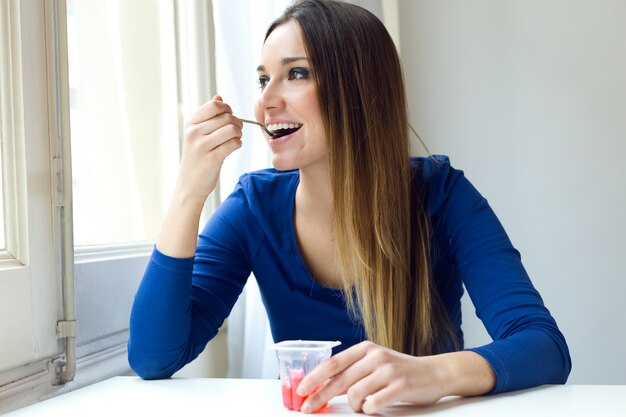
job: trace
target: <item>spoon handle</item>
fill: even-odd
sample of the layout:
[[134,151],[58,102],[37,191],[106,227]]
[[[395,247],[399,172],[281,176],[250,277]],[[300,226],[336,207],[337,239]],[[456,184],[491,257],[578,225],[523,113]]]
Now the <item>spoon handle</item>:
[[268,130],[266,126],[258,122],[250,120],[240,118],[241,121],[245,123],[254,124],[261,127],[270,137],[273,137],[275,135],[269,130]]

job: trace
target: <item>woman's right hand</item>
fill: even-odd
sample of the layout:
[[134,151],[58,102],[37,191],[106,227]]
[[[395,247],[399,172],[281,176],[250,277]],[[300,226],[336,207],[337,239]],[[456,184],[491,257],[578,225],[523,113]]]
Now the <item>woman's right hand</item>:
[[243,124],[233,113],[229,105],[223,102],[221,96],[215,96],[212,100],[199,107],[185,124],[182,154],[176,193],[189,203],[203,204],[208,196],[215,188],[224,159],[234,151],[242,146],[241,138]]
[[243,124],[232,112],[230,106],[223,102],[221,96],[215,96],[212,100],[201,106],[191,117],[185,126],[183,147],[178,179],[174,196],[165,218],[157,244],[157,248],[166,255],[182,258],[194,256],[197,242],[199,221],[202,209],[208,196],[215,188],[224,159],[242,145],[241,141]]

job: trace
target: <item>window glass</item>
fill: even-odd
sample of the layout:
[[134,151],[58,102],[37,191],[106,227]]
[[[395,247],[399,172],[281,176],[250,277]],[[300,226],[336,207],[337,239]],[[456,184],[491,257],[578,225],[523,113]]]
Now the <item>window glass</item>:
[[172,2],[153,0],[67,0],[68,47],[73,186],[74,241],[76,246],[155,240],[174,186],[179,160],[179,125],[174,13]]
[[[6,248],[5,233],[4,204],[5,197],[4,196],[4,180],[3,173],[4,165],[3,161],[4,155],[3,149],[5,140],[4,135],[4,128],[2,101],[3,101],[0,97],[0,253],[4,252]],[[0,36],[4,37],[5,32],[4,19],[0,18]],[[3,71],[4,59],[0,55],[0,71]],[[0,84],[3,78],[0,72]]]
[[[2,162],[3,155],[2,148],[3,136],[1,130],[0,131],[0,252],[2,252],[6,249],[5,238],[4,213],[4,197],[3,174],[3,160]],[[2,123],[0,120],[0,129],[2,128]]]

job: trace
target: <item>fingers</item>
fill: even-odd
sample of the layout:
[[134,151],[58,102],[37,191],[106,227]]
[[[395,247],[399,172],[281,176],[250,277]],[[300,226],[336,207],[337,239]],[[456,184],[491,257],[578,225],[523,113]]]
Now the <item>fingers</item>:
[[[358,381],[365,381],[367,376],[375,370],[375,362],[363,360],[369,350],[377,346],[370,342],[363,342],[336,355],[322,362],[301,381],[298,387],[298,394],[303,396],[311,394],[302,407],[304,413],[314,412],[335,396],[343,394]],[[315,389],[320,386],[319,390]]]
[[381,409],[398,401],[399,394],[397,388],[393,386],[388,386],[372,394],[366,396],[361,403],[360,410],[361,411],[366,414],[373,414],[377,412]]
[[[305,413],[314,412],[335,396],[346,393],[350,407],[356,412],[375,413],[382,408],[401,400],[417,404],[432,404],[442,397],[442,374],[439,370],[438,357],[415,357],[378,346],[370,342],[363,342],[344,351],[323,362],[303,379],[298,388],[298,395],[310,395],[302,405],[301,411]],[[319,390],[313,391],[319,386]]]
[[221,96],[215,96],[212,100],[206,103],[196,111],[185,126],[184,139],[177,185],[177,193],[188,199],[190,195],[194,200],[203,201],[214,190],[224,159],[242,145],[241,141],[243,124],[238,118],[234,116],[229,106],[223,102]]
[[[240,119],[233,115],[230,106],[223,102],[221,96],[217,95],[213,97],[213,99],[200,107],[190,118],[185,127],[185,146],[200,152],[210,152],[228,142],[232,141],[235,142],[223,148],[232,152],[233,147],[239,147],[242,135],[243,124]],[[221,152],[213,156],[219,157]],[[234,146],[238,143],[239,146]]]
[[301,381],[298,390],[298,395],[307,395],[317,387],[329,379],[340,373],[356,362],[362,359],[366,354],[369,349],[375,346],[373,343],[367,341],[358,344],[338,354],[331,357],[320,364]]
[[216,137],[215,133],[226,134],[229,138],[236,137],[241,137],[241,133],[243,126],[242,122],[236,117],[228,113],[222,113],[208,120],[197,123],[187,125],[185,129],[185,139],[188,141],[193,141],[206,136],[211,136]]
[[207,102],[198,108],[192,115],[188,120],[188,124],[193,124],[200,123],[204,121],[209,120],[218,115],[223,113],[227,113],[232,114],[233,112],[230,106],[222,101],[222,97],[216,94],[213,99]]
[[[319,389],[314,390],[303,405],[303,411],[307,413],[307,409],[314,411],[318,409],[334,397],[348,392],[349,397],[356,398],[359,394],[353,397],[353,393],[358,393],[357,389],[359,384],[355,384],[358,380],[360,384],[371,379],[367,377],[375,370],[371,362],[363,361],[357,361],[341,372],[329,379],[326,383],[321,385]],[[357,409],[353,405],[353,401],[349,401],[354,410],[360,410],[360,402]],[[361,396],[361,400],[372,391],[366,391]]]
[[242,142],[240,138],[235,137],[227,140],[215,147],[212,151],[213,157],[212,161],[219,163],[223,162],[229,154],[242,147]]
[[[363,412],[367,414],[372,414],[389,405],[401,400],[402,390],[402,384],[391,381],[386,377],[385,372],[375,370],[362,378],[358,378],[358,382],[349,387],[346,393],[349,406],[355,412]],[[300,410],[304,413],[313,413],[335,396],[323,391],[328,385],[308,397]],[[343,373],[350,372],[350,368]],[[332,379],[329,384],[334,380]]]
[[[369,376],[360,380],[351,386],[347,391],[348,403],[355,412],[363,412],[367,414],[375,413],[382,408],[386,406],[402,400],[406,390],[410,388],[403,374],[405,370],[406,366],[403,364],[384,362],[379,364]],[[384,353],[378,356],[383,357],[388,351],[380,351]]]
[[[382,389],[387,385],[388,381],[380,377],[379,372],[374,372],[367,377],[360,380],[348,389],[347,394],[348,403],[354,412],[361,412],[365,403],[374,397],[372,393],[376,393]],[[374,407],[374,413],[380,407]],[[385,403],[381,406],[387,405]]]

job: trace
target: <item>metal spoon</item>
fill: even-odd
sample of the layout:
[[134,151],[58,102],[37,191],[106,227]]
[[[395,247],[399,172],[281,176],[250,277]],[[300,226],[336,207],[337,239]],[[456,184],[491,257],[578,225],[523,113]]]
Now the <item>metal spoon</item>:
[[266,126],[261,123],[254,121],[240,118],[241,121],[245,123],[254,124],[260,126],[264,131],[266,133],[271,137],[273,137],[277,135],[275,134],[269,130]]

